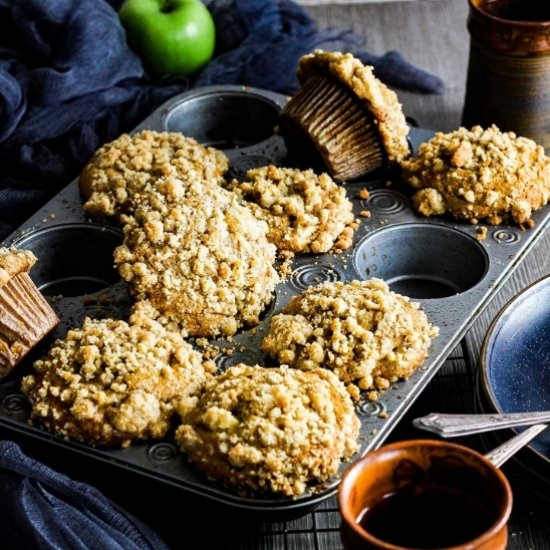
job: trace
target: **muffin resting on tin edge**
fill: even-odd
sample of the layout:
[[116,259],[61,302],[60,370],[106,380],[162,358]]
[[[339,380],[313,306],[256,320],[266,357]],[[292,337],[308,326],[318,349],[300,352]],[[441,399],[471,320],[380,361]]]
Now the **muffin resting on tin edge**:
[[189,175],[194,175],[204,179],[221,178],[228,168],[229,161],[223,152],[210,147],[205,147],[192,138],[185,136],[178,132],[159,132],[151,130],[144,130],[134,135],[124,134],[98,149],[84,168],[79,179],[80,189],[86,201],[83,207],[88,215],[110,217],[133,211],[136,201],[147,188],[153,186],[158,177],[173,175],[184,179]]
[[176,431],[176,441],[189,460],[210,479],[219,482],[243,495],[272,493],[288,496],[298,496],[304,493],[309,485],[316,485],[336,474],[342,460],[350,458],[359,448],[357,441],[360,425],[352,401],[343,384],[329,371],[321,368],[305,372],[285,367],[273,368],[240,364],[230,368],[212,380],[196,405],[182,415],[182,424]]
[[309,288],[291,300],[281,313],[272,318],[269,330],[262,343],[262,349],[280,363],[306,371],[320,367],[330,369],[345,383],[354,399],[359,397],[359,389],[368,391],[368,399],[376,399],[379,391],[387,389],[391,383],[408,378],[425,360],[432,340],[438,333],[438,329],[430,324],[424,312],[419,308],[419,304],[391,291],[384,281],[374,278],[365,281],[339,282],[325,283]]
[[36,256],[28,250],[0,247],[0,377],[7,375],[27,354],[35,345],[58,325],[59,321],[58,316],[33,282],[28,273],[37,261]]
[[281,132],[291,154],[297,158],[322,158],[331,177],[337,181],[357,178],[385,165],[398,163],[411,154],[407,138],[409,128],[396,93],[374,76],[372,67],[364,64],[350,53],[332,52],[317,50],[300,58],[297,74],[301,87],[289,101],[281,113],[279,124]]
[[133,315],[128,322],[110,319],[98,320],[86,319],[82,327],[70,330],[65,338],[56,342],[45,356],[34,363],[34,374],[23,377],[22,388],[32,406],[31,419],[61,437],[94,445],[127,447],[133,439],[163,438],[169,428],[176,409],[191,407],[215,369],[178,334],[167,331],[159,324],[145,317]]
[[279,252],[293,253],[302,252],[325,253],[332,249],[343,250],[350,247],[353,240],[354,224],[353,205],[347,198],[345,189],[339,186],[325,173],[318,175],[311,170],[301,170],[268,166],[249,170],[243,181],[232,180],[228,187],[244,199],[259,207],[253,209],[254,214],[267,222],[269,229],[267,239],[274,244]]
[[134,309],[151,316],[169,329],[195,336],[233,335],[240,327],[257,325],[261,313],[270,301],[279,277],[274,267],[276,249],[267,240],[267,224],[256,219],[248,208],[240,204],[238,197],[215,183],[189,179],[186,183],[173,177],[158,180],[155,188],[143,195],[132,216],[124,216],[124,242],[115,251],[114,258],[121,277],[128,282],[131,291],[138,301]]
[[420,213],[427,216],[449,213],[456,218],[470,220],[474,225],[481,219],[492,225],[510,221],[523,228],[533,227],[532,212],[544,206],[550,199],[550,160],[545,154],[543,147],[528,138],[516,136],[514,132],[502,132],[494,125],[486,129],[476,126],[469,130],[462,127],[448,134],[439,132],[427,142],[420,145],[416,156],[402,162],[403,178],[417,190],[413,198],[413,206]]

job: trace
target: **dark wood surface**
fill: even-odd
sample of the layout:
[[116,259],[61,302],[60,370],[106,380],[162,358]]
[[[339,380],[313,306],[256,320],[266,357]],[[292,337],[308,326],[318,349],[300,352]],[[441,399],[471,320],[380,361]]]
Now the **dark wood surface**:
[[[320,6],[306,8],[320,25],[353,30],[365,38],[367,49],[377,54],[396,49],[414,64],[440,76],[446,82],[446,92],[441,95],[424,95],[397,91],[407,116],[413,117],[421,127],[449,131],[459,127],[464,97],[469,41],[466,25],[468,0],[417,0],[413,1]],[[96,469],[97,465],[78,462],[71,470],[66,463],[62,466],[68,474],[94,483],[108,495],[153,527],[172,548],[189,548],[267,550],[307,549],[326,550],[342,549],[338,532],[339,517],[335,499],[331,499],[312,513],[292,521],[264,524],[253,523],[248,517],[226,518],[213,511],[195,509],[193,502],[173,501],[170,495],[148,486],[147,481],[124,480],[123,472],[118,472],[116,480]],[[548,230],[519,266],[502,289],[479,317],[464,339],[415,403],[390,438],[399,439],[426,436],[410,427],[412,418],[435,411],[473,412],[477,365],[483,339],[491,321],[506,302],[525,286],[550,272],[550,234]],[[515,503],[510,524],[509,550],[550,550],[550,504],[525,482],[529,476],[512,462],[503,467],[513,486]],[[461,441],[485,451],[486,445],[479,435]],[[34,454],[56,467],[54,457],[41,457],[37,450]],[[26,451],[33,451],[33,442],[26,444]]]

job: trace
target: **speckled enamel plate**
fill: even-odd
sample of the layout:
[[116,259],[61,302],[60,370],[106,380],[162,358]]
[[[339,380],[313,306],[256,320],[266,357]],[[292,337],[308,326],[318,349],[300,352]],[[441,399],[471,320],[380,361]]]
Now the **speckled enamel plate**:
[[[482,347],[480,377],[482,390],[486,398],[488,412],[524,412],[550,409],[550,275],[537,281],[519,293],[502,309],[489,328]],[[542,464],[550,468],[550,430],[546,430],[530,444],[530,448],[537,456]]]

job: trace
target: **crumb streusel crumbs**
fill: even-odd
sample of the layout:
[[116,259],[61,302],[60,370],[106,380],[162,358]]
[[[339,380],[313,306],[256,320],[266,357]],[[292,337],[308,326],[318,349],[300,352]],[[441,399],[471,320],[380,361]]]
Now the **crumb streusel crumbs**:
[[149,187],[154,186],[157,178],[172,175],[185,180],[190,174],[204,179],[221,178],[228,168],[228,159],[223,152],[210,147],[205,147],[192,138],[184,136],[178,132],[160,132],[149,130],[144,130],[132,136],[125,134],[98,149],[84,169],[80,177],[80,185],[83,195],[87,200],[84,207],[87,214],[95,216],[116,216],[133,211],[135,199]]
[[14,248],[0,247],[0,286],[5,284],[17,275],[23,272],[27,272],[33,267],[37,260],[32,251]]
[[228,187],[246,200],[256,204],[260,207],[254,210],[256,216],[266,221],[269,228],[268,239],[280,251],[323,253],[328,251],[337,243],[350,247],[353,239],[338,239],[354,220],[352,203],[347,199],[345,189],[339,186],[325,173],[318,175],[311,170],[301,170],[289,168],[280,168],[270,165],[249,170],[244,181],[233,180]]
[[150,316],[169,328],[196,336],[233,335],[240,327],[258,324],[261,312],[270,301],[279,277],[275,269],[275,247],[266,240],[267,224],[256,219],[248,208],[240,204],[237,196],[212,182],[189,180],[184,183],[172,177],[158,180],[156,187],[142,196],[133,216],[124,216],[124,243],[115,250],[114,258],[122,278],[128,282],[132,292],[138,301],[134,309]]
[[531,213],[550,201],[550,159],[546,156],[543,148],[530,139],[516,136],[513,132],[502,132],[494,125],[486,129],[476,126],[469,130],[462,127],[455,131],[447,134],[439,132],[429,141],[420,145],[417,156],[402,162],[403,176],[417,191],[413,198],[413,205],[417,211],[426,216],[450,213],[457,218],[468,219],[474,224],[482,219],[493,226],[510,220],[523,228],[532,227]]
[[345,384],[356,383],[361,390],[381,391],[387,389],[395,381],[409,377],[422,363],[427,355],[432,340],[439,332],[430,323],[418,304],[405,297],[391,291],[385,282],[378,278],[364,281],[326,283],[312,287],[292,298],[288,306],[272,318],[269,331],[262,343],[262,349],[280,363],[305,370],[323,367],[332,370]]
[[56,342],[45,357],[34,363],[34,374],[23,377],[22,389],[32,404],[31,419],[59,436],[94,445],[117,445],[128,446],[133,439],[162,438],[167,432],[176,407],[192,406],[214,370],[210,362],[203,363],[200,354],[178,334],[169,332],[156,322],[144,317],[133,315],[129,322],[110,319],[98,320],[86,319],[82,327],[70,330],[65,338]]
[[219,482],[241,494],[276,493],[288,496],[298,496],[306,491],[308,484],[315,484],[326,480],[337,473],[341,460],[350,458],[357,450],[360,424],[354,410],[353,403],[344,386],[331,371],[320,369],[304,372],[286,367],[272,368],[239,364],[229,369],[215,378],[202,395],[196,407],[181,411],[183,423],[176,431],[176,441],[193,464],[211,479]]

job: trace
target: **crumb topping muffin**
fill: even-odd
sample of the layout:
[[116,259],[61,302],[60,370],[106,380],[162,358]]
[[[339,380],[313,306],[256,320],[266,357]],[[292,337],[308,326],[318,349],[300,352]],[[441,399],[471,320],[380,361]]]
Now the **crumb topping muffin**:
[[403,178],[418,190],[413,197],[413,204],[416,210],[426,216],[443,214],[448,212],[456,218],[469,220],[474,224],[481,220],[494,225],[510,221],[524,228],[532,227],[531,213],[546,204],[550,198],[550,160],[545,154],[544,149],[529,138],[519,137],[513,132],[502,132],[494,125],[486,129],[476,126],[469,130],[462,127],[450,133],[439,132],[427,142],[420,145],[417,156],[402,162]]
[[244,181],[233,180],[228,187],[246,200],[257,204],[260,208],[255,210],[256,216],[266,221],[269,228],[267,239],[276,246],[279,251],[325,253],[335,246],[341,250],[352,246],[353,228],[349,227],[354,221],[351,202],[347,199],[345,189],[335,184],[328,174],[324,173],[317,175],[311,170],[300,170],[288,168],[280,168],[271,165],[249,170]]
[[262,349],[270,356],[284,364],[307,371],[321,367],[331,369],[345,384],[354,384],[350,389],[356,396],[356,388],[371,391],[370,398],[376,398],[376,392],[388,388],[390,384],[400,379],[406,379],[420,366],[426,357],[432,340],[437,334],[437,329],[430,324],[424,312],[419,309],[419,304],[391,291],[386,283],[378,278],[364,281],[326,283],[312,287],[292,298],[288,306],[272,318],[269,331],[262,343]]
[[0,247],[0,285],[4,285],[20,273],[27,272],[34,266],[37,261],[36,257],[32,251],[13,248]]
[[248,208],[240,204],[237,196],[214,183],[197,180],[184,182],[175,178],[164,178],[159,180],[156,187],[142,196],[133,216],[124,216],[124,243],[115,250],[114,258],[121,277],[129,283],[132,292],[139,302],[135,307],[172,329],[195,336],[233,335],[240,327],[258,324],[260,314],[270,301],[279,277],[274,267],[276,249],[267,240],[267,224],[256,219]]
[[314,75],[321,75],[330,74],[353,92],[356,96],[373,116],[383,143],[388,160],[395,162],[399,162],[408,156],[410,151],[407,139],[409,128],[396,93],[374,76],[372,67],[364,64],[350,53],[333,52],[318,50],[303,56],[299,62],[297,73],[299,81],[303,83]]
[[157,177],[173,175],[181,179],[193,174],[206,179],[221,178],[228,168],[228,159],[223,152],[210,147],[205,147],[192,138],[183,135],[177,132],[160,132],[149,130],[144,130],[134,135],[124,134],[115,140],[104,145],[96,151],[80,175],[80,186],[82,193],[87,200],[84,206],[86,213],[95,216],[116,216],[133,210],[135,197],[140,195],[148,186],[154,186]]
[[36,256],[29,250],[13,248],[0,247],[0,377],[7,375],[27,354],[30,350],[58,325],[59,321],[58,316],[33,282],[28,273],[37,261]]
[[88,444],[110,446],[117,445],[128,446],[133,439],[161,438],[166,434],[176,406],[192,406],[213,370],[209,363],[203,363],[201,355],[177,334],[166,331],[161,325],[145,317],[133,316],[129,322],[109,319],[99,320],[86,319],[82,327],[70,330],[64,340],[58,340],[45,357],[34,363],[35,373],[22,378],[22,389],[32,404],[31,418],[59,436]]
[[351,457],[358,449],[359,421],[355,413],[352,401],[343,384],[330,372],[324,369],[317,369],[306,372],[285,368],[271,368],[238,364],[216,377],[204,392],[196,406],[183,413],[183,422],[176,432],[176,442],[192,463],[212,480],[217,481],[243,495],[269,493],[296,496],[303,494],[309,485],[324,481],[336,474],[342,460]]

